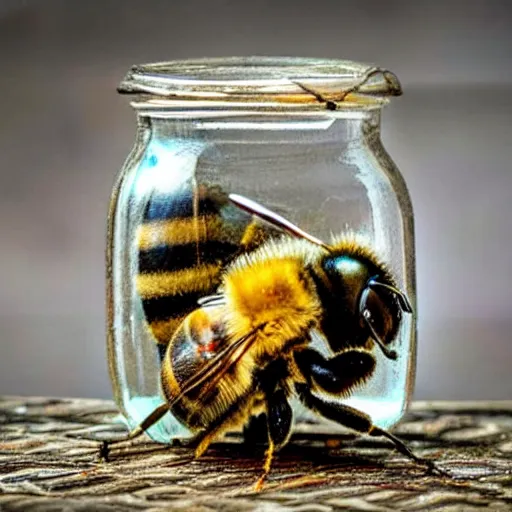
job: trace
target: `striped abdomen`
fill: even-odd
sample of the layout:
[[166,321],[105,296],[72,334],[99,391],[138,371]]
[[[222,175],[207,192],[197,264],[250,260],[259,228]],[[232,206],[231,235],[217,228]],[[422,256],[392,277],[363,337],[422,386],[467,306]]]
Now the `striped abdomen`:
[[154,193],[149,200],[137,236],[139,255],[139,270],[136,283],[147,321],[156,340],[164,348],[186,315],[198,307],[198,299],[214,293],[220,283],[220,275],[223,267],[241,251],[247,249],[249,245],[259,244],[259,238],[263,236],[262,228],[256,228],[250,217],[229,203],[226,195],[215,190],[187,185],[180,189],[171,197],[167,195]]

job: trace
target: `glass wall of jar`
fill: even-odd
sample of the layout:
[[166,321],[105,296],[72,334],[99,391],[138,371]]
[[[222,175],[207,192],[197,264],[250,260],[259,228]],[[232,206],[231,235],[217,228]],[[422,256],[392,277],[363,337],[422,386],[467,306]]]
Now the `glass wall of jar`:
[[[107,258],[108,348],[110,371],[116,401],[132,429],[165,399],[161,381],[161,366],[168,356],[176,372],[183,372],[182,386],[199,368],[180,367],[180,349],[175,341],[177,333],[197,327],[182,323],[192,311],[208,306],[204,298],[226,295],[225,274],[243,259],[246,271],[251,263],[244,254],[267,254],[269,269],[280,259],[295,258],[302,272],[312,274],[326,252],[314,240],[366,256],[377,266],[370,277],[389,276],[395,287],[407,294],[413,313],[397,309],[397,330],[380,347],[370,332],[373,319],[362,318],[361,294],[328,300],[320,291],[319,272],[313,275],[316,317],[303,332],[303,343],[328,359],[350,347],[368,351],[376,364],[372,373],[328,398],[345,402],[369,414],[377,425],[388,429],[401,418],[412,392],[415,366],[415,273],[412,207],[404,180],[380,142],[381,110],[391,96],[401,94],[397,78],[387,70],[346,61],[267,58],[233,58],[218,60],[184,61],[133,67],[119,88],[130,97],[138,119],[137,141],[120,174],[113,193],[109,221]],[[230,199],[229,194],[241,195],[280,215],[312,236],[313,242],[294,243],[302,237],[267,221]],[[170,412],[148,431],[152,438],[163,443],[191,433],[184,418]],[[336,267],[346,287],[358,262],[349,258],[337,260]],[[204,363],[218,354],[219,348],[205,342],[192,348]],[[294,395],[291,399],[297,419],[310,414]],[[253,288],[245,293],[257,294],[259,284],[247,273],[242,281]],[[382,289],[377,295],[399,305],[400,298]],[[326,339],[324,317],[328,308],[331,340]],[[284,320],[293,323],[295,318],[287,313]],[[278,306],[269,298],[268,310]]]

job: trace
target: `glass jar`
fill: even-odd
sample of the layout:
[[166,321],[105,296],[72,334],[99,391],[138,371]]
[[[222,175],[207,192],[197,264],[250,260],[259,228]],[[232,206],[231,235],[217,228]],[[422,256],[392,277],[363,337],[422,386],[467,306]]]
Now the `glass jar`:
[[[230,58],[169,62],[132,67],[118,91],[129,95],[138,119],[137,139],[114,187],[109,217],[107,260],[108,344],[109,367],[116,402],[132,429],[159,404],[165,402],[160,375],[168,346],[187,329],[182,322],[192,311],[209,306],[204,297],[213,296],[213,310],[217,294],[226,294],[224,275],[242,258],[269,244],[284,244],[283,252],[311,270],[324,255],[317,239],[332,245],[342,235],[367,249],[411,302],[413,314],[402,313],[392,340],[384,340],[399,356],[393,361],[372,337],[368,323],[362,316],[360,295],[357,303],[336,295],[336,311],[321,298],[310,329],[302,331],[309,344],[328,359],[348,346],[364,347],[376,362],[372,375],[338,395],[329,397],[363,410],[382,428],[392,427],[402,417],[412,393],[415,367],[415,269],[412,207],[404,180],[382,145],[380,137],[381,110],[391,96],[402,94],[398,79],[387,70],[347,61],[288,58]],[[302,237],[262,219],[229,198],[229,194],[241,195],[278,214],[311,235],[312,242],[293,243]],[[147,431],[155,441],[168,442],[174,437],[192,434],[185,421],[169,413]],[[350,282],[351,259],[336,264],[342,280]],[[327,343],[321,320],[330,307],[331,338],[340,337]],[[296,418],[308,416],[308,410],[292,397]],[[382,300],[399,304],[399,297],[383,289],[378,294]],[[197,357],[208,357],[208,345],[197,345]],[[243,282],[259,287],[252,277]],[[294,322],[294,317],[285,315],[284,322]],[[279,259],[280,248],[270,257]],[[273,313],[276,303],[265,308]]]

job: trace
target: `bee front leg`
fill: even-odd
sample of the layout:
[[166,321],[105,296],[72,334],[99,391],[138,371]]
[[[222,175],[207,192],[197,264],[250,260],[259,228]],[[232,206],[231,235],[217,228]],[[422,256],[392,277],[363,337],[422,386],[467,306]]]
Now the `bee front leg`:
[[347,350],[327,359],[315,350],[308,348],[294,353],[295,361],[300,371],[310,385],[314,387],[317,386],[323,390],[333,394],[339,394],[346,393],[356,386],[364,382],[373,374],[376,362],[374,357],[370,352],[362,350],[354,349]]
[[366,414],[352,407],[338,403],[326,401],[312,394],[309,386],[305,384],[296,383],[295,388],[300,399],[305,406],[324,417],[334,421],[350,429],[373,436],[387,437],[394,445],[396,450],[419,464],[426,466],[431,472],[435,472],[443,476],[449,476],[447,473],[437,467],[433,461],[416,456],[401,440],[389,432],[374,425],[370,417]]

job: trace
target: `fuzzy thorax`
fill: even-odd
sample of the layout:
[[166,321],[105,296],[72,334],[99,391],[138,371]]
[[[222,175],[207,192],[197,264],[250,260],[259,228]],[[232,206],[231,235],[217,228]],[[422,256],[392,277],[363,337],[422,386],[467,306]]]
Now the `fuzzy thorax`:
[[320,304],[310,277],[300,258],[287,257],[283,258],[263,258],[232,267],[226,275],[223,288],[229,311],[228,326],[233,336],[241,336],[259,327],[258,340],[254,347],[256,354],[266,354],[271,355],[279,353],[287,342],[303,337],[318,321],[320,314]]

